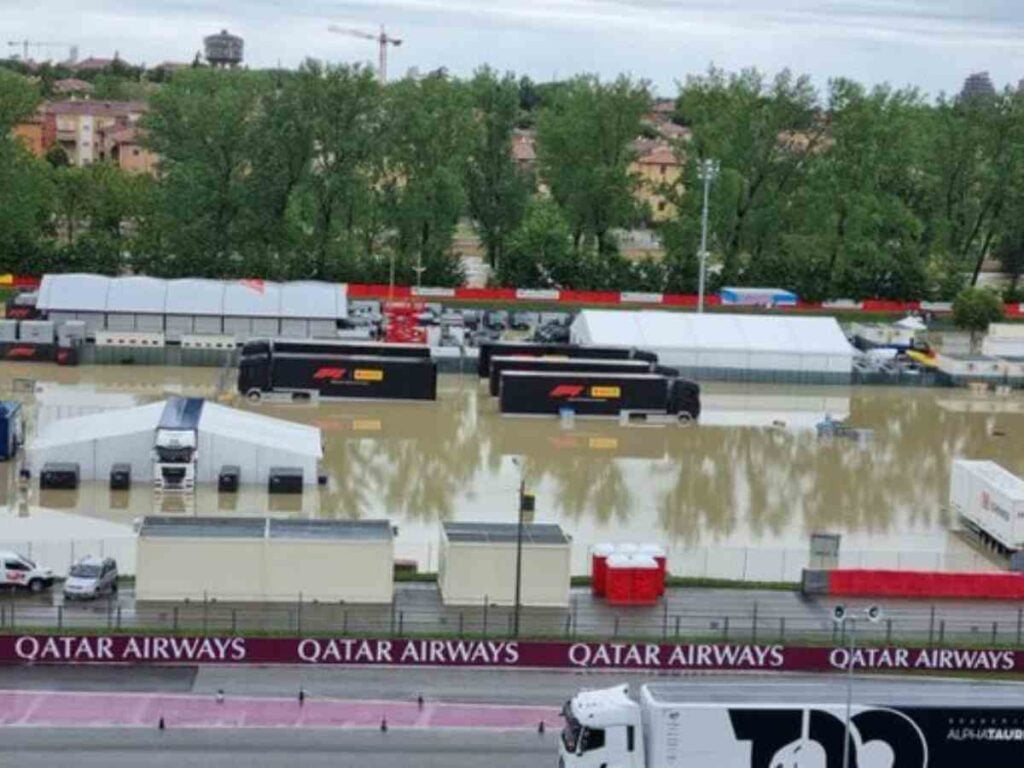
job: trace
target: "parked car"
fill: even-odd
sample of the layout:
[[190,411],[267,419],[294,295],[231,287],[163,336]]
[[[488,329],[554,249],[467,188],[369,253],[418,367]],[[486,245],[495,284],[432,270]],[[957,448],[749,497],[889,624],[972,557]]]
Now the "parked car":
[[568,326],[558,323],[550,323],[537,328],[533,335],[533,340],[538,342],[549,343],[568,343],[570,340],[570,330]]
[[105,594],[113,594],[117,592],[117,584],[118,574],[116,562],[111,558],[104,558],[86,557],[72,566],[63,587],[63,593],[66,601],[77,599],[93,599]]
[[54,584],[54,575],[52,569],[40,566],[30,559],[17,553],[9,551],[0,551],[0,586],[28,589],[33,592],[40,592]]

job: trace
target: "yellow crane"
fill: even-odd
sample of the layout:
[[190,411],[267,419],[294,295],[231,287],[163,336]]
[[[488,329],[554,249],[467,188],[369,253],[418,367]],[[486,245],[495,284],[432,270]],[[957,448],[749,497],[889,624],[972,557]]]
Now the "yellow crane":
[[388,35],[382,23],[379,34],[375,34],[358,29],[342,27],[331,23],[327,28],[332,33],[350,36],[377,42],[379,47],[378,56],[378,79],[383,84],[387,82],[387,51],[389,44],[396,47],[402,45],[402,40]]

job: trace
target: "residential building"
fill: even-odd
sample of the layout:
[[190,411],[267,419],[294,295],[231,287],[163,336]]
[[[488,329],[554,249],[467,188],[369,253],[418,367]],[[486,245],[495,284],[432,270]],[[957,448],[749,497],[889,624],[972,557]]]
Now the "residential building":
[[513,132],[512,141],[512,152],[513,158],[521,171],[532,171],[536,164],[537,157],[535,143],[535,131],[518,129]]
[[56,122],[54,116],[37,113],[33,117],[14,126],[12,133],[19,138],[30,152],[37,157],[43,157],[56,140]]
[[72,96],[77,95],[82,95],[87,96],[94,91],[94,86],[89,82],[76,78],[67,78],[54,81],[53,86],[53,91],[55,94]]
[[119,166],[121,170],[131,173],[156,174],[159,157],[142,144],[142,130],[134,124],[121,128],[116,128],[107,133],[105,137],[104,156]]
[[636,197],[638,201],[648,205],[652,220],[658,222],[672,218],[677,210],[664,195],[665,187],[672,187],[678,184],[683,172],[682,163],[676,152],[668,142],[662,139],[638,139],[632,143],[636,156],[629,169],[638,179]]
[[56,141],[66,152],[71,164],[77,166],[86,165],[105,159],[107,155],[107,135],[136,124],[147,108],[144,102],[116,102],[81,100],[49,102],[42,108],[43,114],[55,116],[56,123]]
[[101,71],[111,66],[119,58],[115,52],[115,57],[111,59],[109,58],[89,57],[73,64],[69,67],[76,72],[90,72]]

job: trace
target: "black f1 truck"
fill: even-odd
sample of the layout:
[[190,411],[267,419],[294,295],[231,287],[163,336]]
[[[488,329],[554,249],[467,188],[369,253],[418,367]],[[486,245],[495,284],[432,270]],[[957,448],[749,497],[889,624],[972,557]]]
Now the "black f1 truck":
[[436,400],[437,365],[428,357],[399,357],[361,354],[343,355],[336,352],[328,354],[298,351],[280,351],[274,345],[248,355],[243,354],[239,364],[238,391],[251,402],[257,402],[270,393],[289,395],[294,399],[320,398],[425,400]]

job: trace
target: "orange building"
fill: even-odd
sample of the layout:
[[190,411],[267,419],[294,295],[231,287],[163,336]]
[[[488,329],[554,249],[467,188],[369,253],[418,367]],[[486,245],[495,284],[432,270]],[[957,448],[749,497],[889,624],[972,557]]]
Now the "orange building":
[[52,115],[38,113],[30,119],[15,125],[12,132],[14,136],[18,137],[32,154],[37,157],[43,157],[56,140],[56,121]]
[[110,132],[106,137],[105,156],[118,165],[121,170],[131,173],[141,173],[156,175],[159,157],[141,143],[142,133],[138,126],[131,125]]
[[639,179],[635,196],[637,200],[648,205],[653,221],[663,221],[675,216],[675,208],[665,197],[663,191],[666,186],[676,186],[682,175],[682,164],[674,149],[666,141],[657,139],[639,139],[632,143],[636,156],[630,167],[630,171]]

